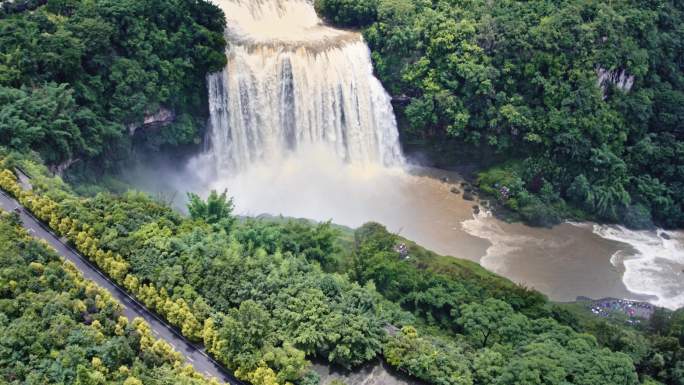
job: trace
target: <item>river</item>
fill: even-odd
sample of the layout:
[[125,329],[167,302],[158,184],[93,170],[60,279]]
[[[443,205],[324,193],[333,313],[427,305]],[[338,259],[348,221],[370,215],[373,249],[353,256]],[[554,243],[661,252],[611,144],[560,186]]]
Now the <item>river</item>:
[[[212,190],[227,190],[234,199],[237,214],[252,216],[267,214],[327,220],[354,228],[372,220],[386,225],[388,229],[441,254],[472,260],[496,273],[541,292],[556,301],[571,301],[580,296],[595,298],[609,297],[642,300],[673,309],[684,306],[684,232],[635,232],[619,227],[585,223],[565,223],[548,229],[503,222],[483,208],[481,202],[464,200],[462,195],[451,192],[463,180],[458,174],[408,164],[403,156],[391,99],[374,75],[369,51],[360,33],[327,27],[317,16],[310,0],[215,0],[227,15],[227,65],[223,71],[207,76],[210,118],[205,150],[186,163],[171,159],[147,163],[127,172],[124,178],[143,190],[160,193],[183,206],[186,191],[208,194]],[[326,384],[336,378],[355,385],[368,384],[412,385],[417,383],[396,374],[381,364],[373,363],[350,373],[338,373],[323,365],[315,365]]]
[[672,309],[684,306],[684,233],[680,231],[632,231],[616,226],[600,225],[593,223],[566,223],[550,228],[530,227],[520,223],[503,222],[484,210],[476,215],[472,207],[480,202],[467,201],[450,190],[463,179],[453,172],[410,166],[394,167],[354,165],[343,162],[324,149],[309,148],[305,151],[269,161],[258,162],[242,173],[215,178],[191,167],[187,168],[157,164],[131,171],[127,176],[128,180],[147,191],[177,191],[178,204],[182,206],[186,191],[228,190],[235,201],[237,214],[255,216],[264,213],[332,221],[355,228],[368,221],[378,221],[393,231],[439,253],[478,262],[486,268],[513,281],[536,289],[556,301],[573,301],[579,296],[594,298],[612,297],[645,301]]
[[521,284],[534,288],[557,301],[571,301],[580,296],[595,298],[608,297],[643,300],[672,309],[684,306],[684,231],[630,231],[621,227],[584,223],[565,223],[549,229],[502,222],[483,209],[475,215],[473,203],[450,191],[461,179],[457,174],[410,165],[403,156],[391,99],[374,75],[369,51],[360,33],[327,27],[318,17],[310,0],[215,0],[227,15],[227,65],[223,71],[207,76],[210,116],[206,149],[185,164],[150,165],[128,176],[143,189],[204,192],[227,189],[234,198],[239,215],[272,214],[326,220],[353,227],[374,220],[438,253],[476,261],[488,269]]

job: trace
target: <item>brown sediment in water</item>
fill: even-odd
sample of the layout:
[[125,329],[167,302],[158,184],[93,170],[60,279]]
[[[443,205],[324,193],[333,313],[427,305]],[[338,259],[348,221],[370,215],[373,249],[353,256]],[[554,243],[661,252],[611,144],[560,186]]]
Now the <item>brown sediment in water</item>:
[[[557,301],[571,301],[580,296],[595,298],[610,297],[643,300],[654,298],[632,293],[623,284],[623,259],[631,258],[635,251],[627,244],[603,238],[592,231],[593,224],[563,224],[550,229],[529,227],[519,223],[507,223],[486,215],[486,209],[478,216],[474,215],[473,206],[480,203],[463,200],[462,195],[450,192],[454,185],[461,191],[459,174],[434,169],[414,168],[410,174],[402,170],[334,165],[324,158],[310,156],[301,161],[290,160],[276,164],[255,165],[239,176],[221,178],[208,185],[192,171],[193,177],[198,179],[195,186],[188,186],[189,177],[177,177],[179,190],[207,191],[226,188],[235,199],[237,214],[255,216],[263,213],[326,220],[355,228],[368,221],[379,221],[389,229],[435,252],[481,263],[484,267],[513,281],[536,289]],[[158,169],[153,169],[136,178],[141,187],[152,191],[156,187],[142,184],[158,179]]]
[[[649,298],[629,292],[622,281],[624,269],[619,263],[617,267],[611,263],[611,257],[618,252],[629,252],[630,247],[621,243],[605,239],[593,233],[591,224],[574,224],[566,223],[550,228],[529,227],[521,223],[506,223],[488,214],[484,207],[477,216],[473,211],[473,205],[481,205],[478,199],[474,202],[464,200],[460,194],[449,193],[452,186],[462,191],[460,184],[463,180],[457,173],[431,169],[415,169],[414,172],[432,180],[419,182],[426,191],[413,185],[410,193],[426,198],[419,208],[427,214],[416,224],[434,231],[412,228],[403,234],[430,249],[441,254],[472,260],[481,264],[486,268],[515,282],[538,290],[556,301],[574,301],[577,296],[630,298],[644,300]],[[448,178],[448,182],[442,182],[443,178]]]
[[[474,217],[473,203],[452,192],[453,184],[461,179],[452,174],[448,184],[439,180],[447,174],[428,169],[414,170],[411,175],[402,168],[388,169],[382,166],[403,164],[389,98],[372,74],[370,58],[360,33],[335,29],[324,26],[308,0],[218,0],[228,19],[229,63],[225,71],[210,78],[210,108],[212,112],[212,151],[198,158],[198,165],[207,160],[214,163],[197,169],[209,171],[205,181],[213,187],[229,188],[241,213],[248,215],[266,213],[333,221],[347,226],[358,226],[367,221],[381,222],[391,230],[439,253],[481,262],[484,266],[519,283],[538,289],[556,300],[571,300],[578,296],[634,298],[622,282],[625,264],[611,264],[611,256],[631,251],[627,244],[596,235],[592,228],[566,224],[549,229],[530,228],[521,224],[509,224],[487,216],[485,210]],[[243,171],[239,174],[221,173],[230,168]],[[308,145],[326,145],[321,151],[310,149]]]
[[574,301],[579,295],[592,298],[607,297],[645,299],[628,291],[621,279],[625,269],[622,265],[614,266],[611,262],[611,257],[616,253],[626,249],[625,245],[601,238],[592,232],[591,225],[586,224],[578,225],[566,223],[550,228],[533,228],[520,223],[505,223],[491,217],[476,218],[464,223],[464,229],[471,234],[483,237],[491,241],[492,245],[480,262],[486,268],[517,282],[536,289],[557,301]]
[[[267,51],[272,52],[304,52],[315,55],[323,53],[330,50],[339,49],[348,44],[362,42],[363,38],[361,34],[354,32],[348,32],[335,36],[324,36],[317,40],[299,41],[276,40],[264,41],[260,41],[240,40],[236,38],[233,42],[245,48],[250,54]],[[231,55],[230,46],[227,51],[228,55]]]

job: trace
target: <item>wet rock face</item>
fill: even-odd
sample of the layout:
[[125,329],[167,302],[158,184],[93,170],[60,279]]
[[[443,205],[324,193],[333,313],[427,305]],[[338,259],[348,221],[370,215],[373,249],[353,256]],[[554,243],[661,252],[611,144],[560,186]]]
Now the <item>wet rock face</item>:
[[133,136],[138,129],[142,129],[157,128],[165,126],[175,121],[176,116],[175,112],[166,108],[162,107],[155,113],[146,115],[141,123],[135,123],[128,126],[129,135]]
[[629,75],[625,69],[608,70],[599,66],[596,70],[598,78],[598,84],[603,92],[604,100],[607,96],[607,91],[609,86],[611,85],[625,92],[629,92],[632,88],[636,79],[633,75]]
[[78,158],[70,158],[58,164],[48,166],[48,168],[53,175],[58,176],[63,176],[65,171],[74,164],[80,161],[80,159]]

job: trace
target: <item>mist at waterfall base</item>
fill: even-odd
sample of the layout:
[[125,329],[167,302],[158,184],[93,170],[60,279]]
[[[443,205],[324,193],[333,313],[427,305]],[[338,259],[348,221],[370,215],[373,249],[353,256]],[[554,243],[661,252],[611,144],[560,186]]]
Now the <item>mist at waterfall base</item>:
[[[630,232],[618,227],[566,223],[548,230],[501,222],[485,211],[474,216],[473,204],[450,192],[459,177],[450,173],[409,166],[403,160],[390,98],[373,74],[370,54],[360,34],[324,26],[307,0],[217,0],[228,17],[228,63],[224,71],[208,76],[210,118],[209,148],[185,165],[170,162],[150,163],[129,174],[129,180],[147,191],[176,191],[177,204],[182,207],[187,190],[206,195],[212,190],[226,190],[234,197],[237,214],[252,216],[266,214],[329,220],[354,228],[368,221],[379,221],[391,230],[439,253],[477,261],[490,270],[538,290],[559,301],[572,301],[578,296],[631,298],[649,301],[670,308],[684,307],[684,235],[673,231],[665,240],[661,233]],[[440,177],[449,177],[452,183],[441,182]]]
[[[579,295],[593,298],[610,297],[644,300],[672,309],[684,306],[684,234],[680,231],[632,231],[620,227],[587,223],[565,223],[550,229],[529,227],[519,223],[505,223],[485,211],[478,215],[473,214],[472,206],[478,202],[463,201],[462,196],[450,192],[451,187],[459,184],[458,174],[409,166],[395,167],[353,165],[340,160],[324,147],[313,146],[307,150],[260,162],[240,173],[218,175],[209,167],[202,167],[202,159],[197,158],[184,167],[169,160],[147,164],[129,172],[127,178],[138,187],[154,194],[164,192],[164,199],[175,196],[175,206],[184,211],[187,192],[196,192],[205,197],[211,190],[224,191],[234,197],[237,214],[248,216],[265,214],[325,220],[353,227],[372,220],[382,223],[392,230],[436,252],[476,261],[487,269],[539,290],[555,301],[572,301]],[[442,177],[449,177],[450,183],[441,182]]]

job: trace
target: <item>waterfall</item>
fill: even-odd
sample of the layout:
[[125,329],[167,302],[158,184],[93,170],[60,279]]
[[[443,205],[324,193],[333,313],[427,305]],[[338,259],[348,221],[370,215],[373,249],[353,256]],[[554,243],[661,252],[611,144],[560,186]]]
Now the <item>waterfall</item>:
[[313,145],[320,145],[346,163],[363,164],[399,165],[403,163],[396,124],[390,98],[374,75],[369,50],[359,33],[325,27],[317,16],[312,4],[305,0],[222,0],[217,2],[226,14],[228,47],[226,52],[228,63],[222,72],[208,75],[210,118],[209,146],[206,155],[217,172],[238,172],[257,162],[295,154]]

